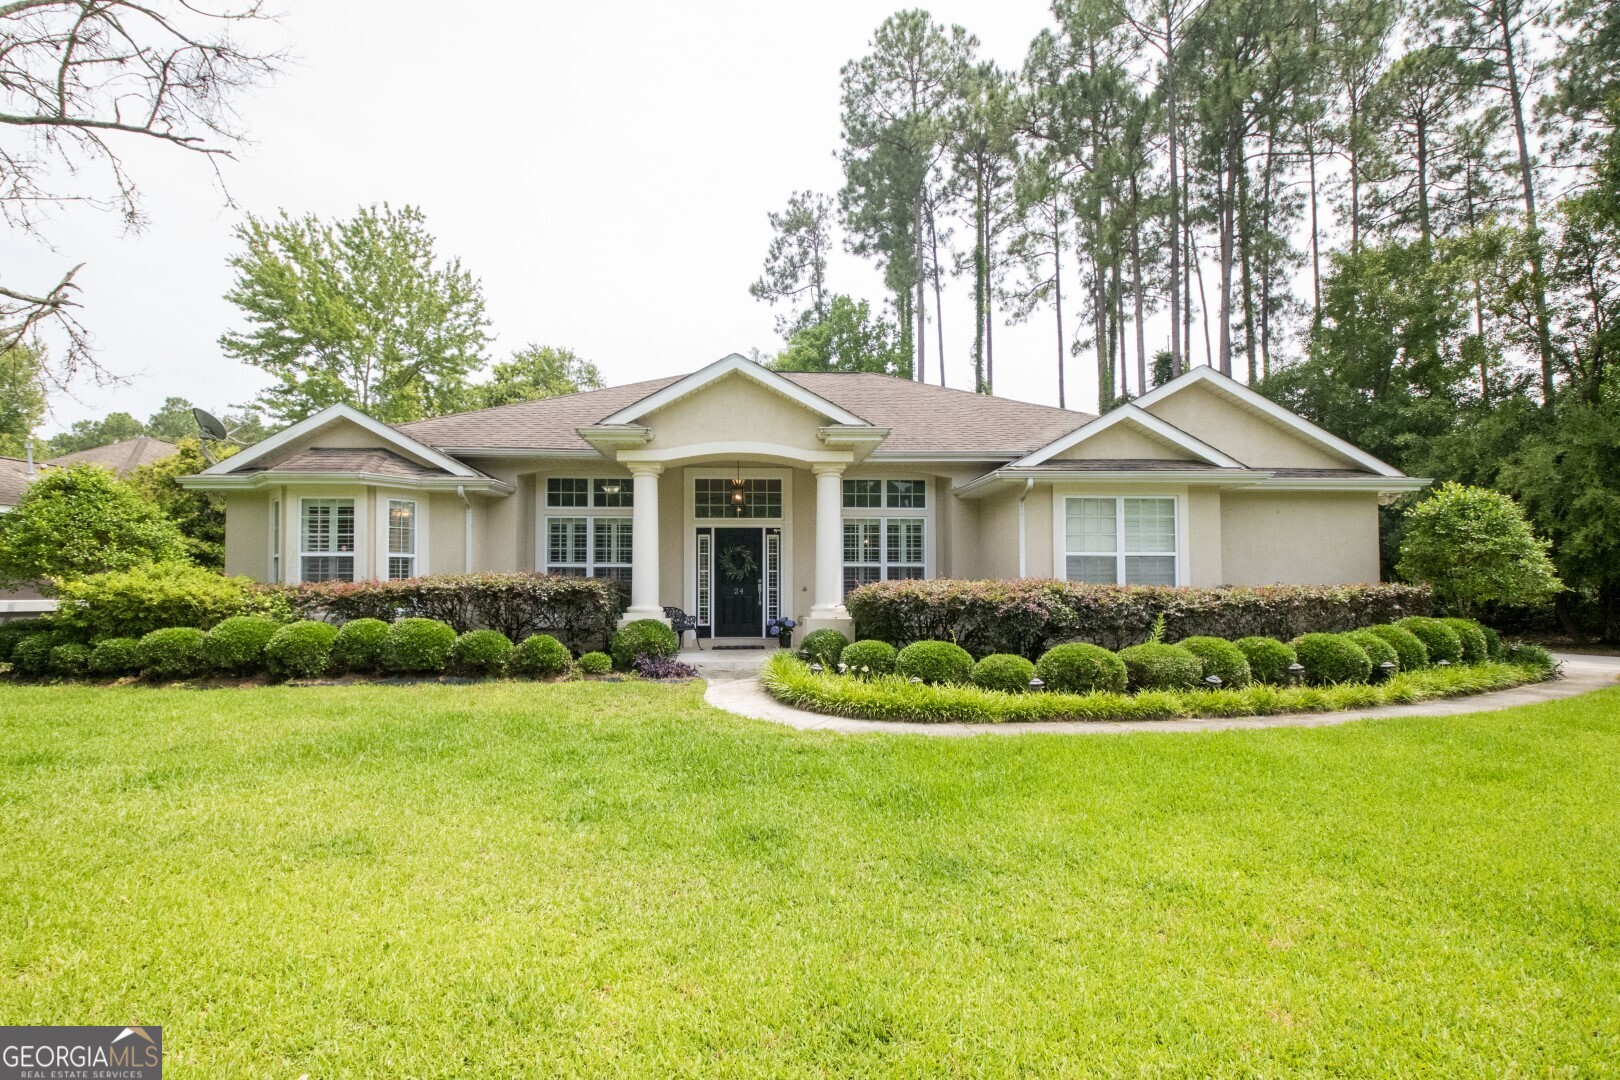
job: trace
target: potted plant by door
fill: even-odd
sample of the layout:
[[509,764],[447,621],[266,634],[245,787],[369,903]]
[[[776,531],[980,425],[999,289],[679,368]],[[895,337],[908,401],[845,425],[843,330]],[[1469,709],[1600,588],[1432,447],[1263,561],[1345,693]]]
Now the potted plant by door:
[[781,648],[786,649],[792,648],[792,632],[796,625],[795,621],[790,618],[779,617],[768,620],[766,626],[766,637],[777,637]]

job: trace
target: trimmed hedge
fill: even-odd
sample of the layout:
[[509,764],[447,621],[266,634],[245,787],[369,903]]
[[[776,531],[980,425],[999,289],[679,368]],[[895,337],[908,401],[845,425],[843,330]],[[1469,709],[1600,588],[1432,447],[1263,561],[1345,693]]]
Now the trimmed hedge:
[[1460,663],[1462,656],[1462,644],[1456,633],[1440,619],[1421,617],[1409,617],[1400,620],[1395,624],[1414,634],[1423,644],[1428,654],[1430,663],[1437,664],[1442,660],[1452,664]]
[[112,677],[134,674],[140,670],[140,653],[139,642],[132,638],[111,638],[98,643],[91,652],[88,669],[91,674]]
[[1297,656],[1293,648],[1286,643],[1273,638],[1261,636],[1247,636],[1232,643],[1244,656],[1250,667],[1251,677],[1254,681],[1269,685],[1285,685],[1291,681],[1290,666],[1297,662]]
[[966,682],[970,677],[974,661],[967,651],[954,643],[943,641],[923,641],[914,643],[900,650],[896,659],[896,673],[906,679],[916,678],[929,684]]
[[280,627],[275,621],[263,616],[233,616],[222,621],[207,632],[204,641],[204,660],[213,670],[240,675],[255,673],[263,666],[265,648]]
[[50,668],[53,673],[69,677],[77,677],[87,674],[89,661],[92,651],[90,646],[75,641],[54,646],[50,655]]
[[1341,636],[1361,647],[1368,657],[1371,664],[1370,680],[1376,681],[1386,674],[1380,666],[1386,662],[1394,664],[1396,672],[1400,669],[1399,656],[1395,649],[1379,635],[1372,633],[1370,629],[1347,632]]
[[284,678],[315,678],[325,673],[329,665],[330,655],[338,630],[330,624],[313,620],[302,620],[281,627],[266,645],[264,652],[267,670],[273,675]]
[[1055,646],[1043,653],[1036,665],[1036,672],[1047,692],[1074,693],[1101,692],[1124,693],[1128,682],[1127,668],[1119,656],[1097,646],[1081,643],[1069,643]]
[[1351,683],[1364,683],[1369,680],[1373,666],[1370,657],[1359,645],[1343,636],[1329,633],[1308,633],[1291,642],[1304,670],[1304,680],[1315,687]]
[[1216,676],[1220,678],[1224,687],[1239,688],[1249,685],[1253,680],[1252,670],[1245,654],[1233,643],[1221,638],[1202,636],[1195,636],[1183,639],[1175,644],[1197,656],[1203,664],[1203,677]]
[[1029,683],[1035,676],[1035,665],[1026,658],[1013,654],[991,654],[976,662],[970,672],[970,680],[973,685],[986,689],[1010,693],[1022,693],[1029,691]]
[[861,640],[845,646],[839,655],[838,662],[846,666],[849,674],[867,676],[887,675],[894,673],[898,650],[888,643],[874,640]]
[[1047,579],[981,581],[930,579],[877,582],[852,591],[846,601],[860,637],[884,640],[899,646],[922,640],[954,640],[976,655],[1007,652],[1033,657],[1058,642],[1078,640],[1115,649],[1148,641],[1158,616],[1164,615],[1166,637],[1215,636],[1229,639],[1260,634],[1285,640],[1306,632],[1348,630],[1431,611],[1434,603],[1428,586],[1406,584],[1238,587],[1216,589],[1091,585]]
[[598,651],[592,651],[581,654],[576,662],[579,671],[585,675],[599,676],[608,674],[612,669],[612,659],[608,654]]
[[341,624],[334,640],[329,660],[329,669],[334,672],[369,673],[381,670],[383,653],[390,629],[388,624],[378,619],[360,618]]
[[1126,667],[1129,689],[1133,691],[1194,689],[1202,686],[1203,665],[1198,656],[1180,646],[1157,643],[1145,643],[1123,649],[1117,654]]
[[1430,660],[1427,648],[1419,638],[1406,628],[1390,624],[1386,624],[1368,628],[1368,632],[1378,637],[1392,647],[1396,654],[1397,663],[1402,671],[1414,671],[1430,666]]
[[14,674],[29,677],[43,677],[51,672],[51,654],[55,647],[63,641],[62,636],[50,631],[39,631],[22,638],[13,647],[10,661]]
[[679,638],[669,626],[656,619],[643,619],[630,622],[613,634],[610,648],[614,666],[621,671],[630,670],[637,656],[645,655],[657,658],[674,657],[679,650]]
[[556,676],[566,671],[570,661],[570,655],[566,647],[553,636],[546,634],[536,634],[526,638],[515,646],[508,661],[508,669],[514,674],[526,677],[537,678]]
[[208,668],[204,653],[204,632],[193,627],[170,627],[150,631],[139,640],[138,657],[143,675],[154,678],[190,678],[204,673]]
[[59,606],[52,618],[53,626],[80,640],[95,641],[113,637],[141,637],[154,630],[188,627],[206,631],[228,618],[243,615],[263,615],[281,622],[292,616],[291,606],[277,588],[258,585],[245,577],[227,577],[210,570],[183,563],[159,563],[121,571],[96,574],[54,585]]
[[12,651],[20,641],[35,634],[48,631],[50,627],[44,620],[30,618],[0,623],[0,662],[9,663],[12,658]]
[[1462,651],[1461,662],[1471,664],[1481,663],[1490,658],[1489,642],[1480,625],[1472,620],[1463,618],[1445,618],[1440,620],[1458,636]]
[[443,674],[457,639],[456,631],[444,621],[427,618],[409,617],[400,620],[392,625],[385,640],[382,658],[384,670],[397,674]]
[[821,663],[825,668],[834,668],[839,661],[843,651],[852,642],[840,631],[829,628],[823,628],[806,633],[801,646],[801,650],[809,661]]
[[459,671],[466,674],[493,676],[504,674],[513,649],[513,643],[498,631],[483,629],[469,631],[457,637],[451,652],[452,665]]

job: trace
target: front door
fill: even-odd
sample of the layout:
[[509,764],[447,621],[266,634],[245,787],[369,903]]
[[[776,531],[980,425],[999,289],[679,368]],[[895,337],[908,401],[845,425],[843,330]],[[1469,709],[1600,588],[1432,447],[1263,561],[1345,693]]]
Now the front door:
[[720,637],[759,637],[763,632],[763,600],[762,593],[763,531],[757,528],[741,529],[720,528],[715,530],[714,578],[718,596],[714,635]]

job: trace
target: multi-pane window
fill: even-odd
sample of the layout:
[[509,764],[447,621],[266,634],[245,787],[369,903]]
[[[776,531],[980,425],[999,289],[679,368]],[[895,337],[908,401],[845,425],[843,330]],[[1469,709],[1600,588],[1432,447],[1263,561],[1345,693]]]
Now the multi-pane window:
[[417,503],[412,500],[389,499],[387,504],[388,556],[387,572],[389,580],[400,580],[415,577],[417,573]]
[[926,506],[926,480],[845,480],[844,485],[844,594],[862,585],[884,580],[926,577],[928,518],[922,515],[890,515],[889,510],[923,510]]
[[569,576],[605,578],[615,580],[627,594],[631,577],[632,547],[632,520],[628,512],[633,506],[633,484],[626,478],[552,478],[546,482],[546,507],[578,511],[567,515],[545,516],[543,525],[544,568],[547,573]]
[[729,479],[699,478],[694,481],[694,517],[700,519],[731,518],[756,518],[779,519],[782,515],[782,481],[778,479],[745,479],[739,482]]
[[901,480],[847,479],[843,481],[843,507],[851,509],[872,509],[881,508],[904,509],[924,509],[926,505],[926,480]]
[[350,499],[302,499],[301,504],[300,539],[300,573],[302,581],[315,582],[334,580],[354,581],[355,521],[354,501]]
[[583,478],[558,478],[554,477],[547,480],[547,490],[546,505],[550,507],[565,508],[584,507],[589,506],[590,482]]
[[633,506],[633,484],[629,481],[616,478],[597,479],[592,482],[592,505],[601,508],[629,508]]
[[847,508],[878,508],[882,506],[882,481],[866,479],[843,480],[843,506]]
[[926,505],[926,498],[925,494],[926,482],[921,480],[890,480],[886,482],[885,505],[890,508],[911,509],[923,509]]
[[1106,497],[1084,496],[1064,499],[1065,576],[1070,580],[1093,584],[1176,585],[1177,553],[1176,499],[1172,497]]

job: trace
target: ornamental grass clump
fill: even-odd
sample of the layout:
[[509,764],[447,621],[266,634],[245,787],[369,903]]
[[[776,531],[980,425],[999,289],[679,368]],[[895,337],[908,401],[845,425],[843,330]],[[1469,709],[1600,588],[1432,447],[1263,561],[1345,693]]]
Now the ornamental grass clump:
[[1486,662],[1489,658],[1489,643],[1480,625],[1471,619],[1461,618],[1444,618],[1439,620],[1457,635],[1461,648],[1461,662],[1471,664]]
[[581,674],[591,676],[600,676],[608,674],[612,669],[613,664],[612,659],[608,654],[598,651],[589,651],[578,657],[576,665]]
[[1125,693],[1128,683],[1127,668],[1119,656],[1098,646],[1082,643],[1057,645],[1043,653],[1036,664],[1036,674],[1042,681],[1046,692],[1083,693],[1096,692]]
[[1174,690],[1198,688],[1202,686],[1203,665],[1198,656],[1180,646],[1151,642],[1122,649],[1118,655],[1126,667],[1129,689],[1134,692],[1157,690]]
[[204,659],[210,669],[228,674],[243,675],[255,673],[264,666],[264,649],[280,627],[278,623],[264,616],[245,615],[227,618],[208,630],[204,639]]
[[391,626],[383,648],[383,666],[386,671],[396,674],[442,674],[445,670],[458,637],[450,625],[440,620],[416,617],[408,617],[397,621]]
[[629,671],[637,656],[672,657],[678,653],[679,640],[673,630],[661,621],[653,619],[643,619],[629,622],[612,636],[610,648],[614,667],[622,671]]
[[271,674],[280,678],[316,678],[327,671],[332,646],[339,630],[330,624],[313,620],[304,620],[285,625],[278,630],[266,646],[264,652],[266,668]]
[[1443,660],[1450,664],[1460,663],[1463,654],[1462,644],[1456,633],[1440,619],[1420,616],[1412,616],[1400,620],[1395,624],[1416,636],[1425,647],[1431,664],[1437,664]]
[[140,670],[139,643],[135,638],[121,637],[103,640],[94,647],[89,658],[88,670],[91,674],[106,677],[117,677],[136,673]]
[[1367,683],[1373,670],[1372,661],[1364,649],[1343,635],[1322,633],[1304,634],[1292,642],[1300,663],[1304,668],[1304,680],[1312,686],[1332,686],[1342,684]]
[[458,672],[469,675],[482,676],[497,676],[504,673],[513,648],[511,641],[498,631],[486,629],[477,629],[462,634],[455,640],[451,653],[451,663]]
[[566,671],[570,662],[569,650],[554,637],[548,634],[536,634],[527,637],[515,646],[508,661],[508,672],[514,675],[530,678],[545,678],[560,675]]
[[824,628],[809,632],[803,640],[801,649],[807,661],[820,663],[827,668],[835,667],[840,661],[841,654],[850,643],[848,638],[839,631],[829,628]]
[[1206,682],[1211,675],[1221,679],[1220,685],[1232,689],[1241,688],[1250,684],[1253,680],[1252,670],[1244,653],[1231,642],[1222,638],[1206,636],[1196,636],[1183,639],[1176,644],[1198,657],[1203,664],[1203,675]]
[[896,672],[906,679],[919,679],[926,684],[944,684],[963,683],[969,680],[973,666],[973,659],[967,651],[954,643],[939,641],[919,641],[907,646],[896,657]]
[[332,647],[329,663],[331,672],[372,673],[382,670],[382,657],[390,628],[388,623],[378,619],[362,618],[351,620],[340,626]]
[[1266,685],[1279,686],[1288,684],[1293,679],[1289,668],[1298,661],[1294,649],[1286,643],[1273,638],[1261,636],[1249,636],[1238,639],[1232,643],[1244,656],[1249,665],[1252,679]]
[[149,678],[164,678],[175,679],[196,677],[208,670],[204,653],[205,637],[203,631],[192,627],[172,627],[151,631],[140,639],[138,654],[143,674]]
[[1428,651],[1423,642],[1409,630],[1404,627],[1392,624],[1384,624],[1367,628],[1366,632],[1375,635],[1393,648],[1401,671],[1406,672],[1419,670],[1430,666],[1430,659]]
[[1035,676],[1035,664],[1022,656],[998,653],[989,655],[979,660],[973,667],[970,674],[972,684],[984,689],[1013,693],[1023,693],[1030,689],[1029,683]]
[[[1371,681],[1378,681],[1391,676],[1400,669],[1399,656],[1395,649],[1379,635],[1374,634],[1368,629],[1345,632],[1341,636],[1362,648],[1367,654],[1372,667],[1370,677]],[[1381,665],[1388,663],[1393,665],[1393,669],[1384,669]]]
[[874,640],[863,640],[844,646],[837,661],[845,666],[847,673],[861,677],[873,677],[894,673],[898,651],[890,643]]

